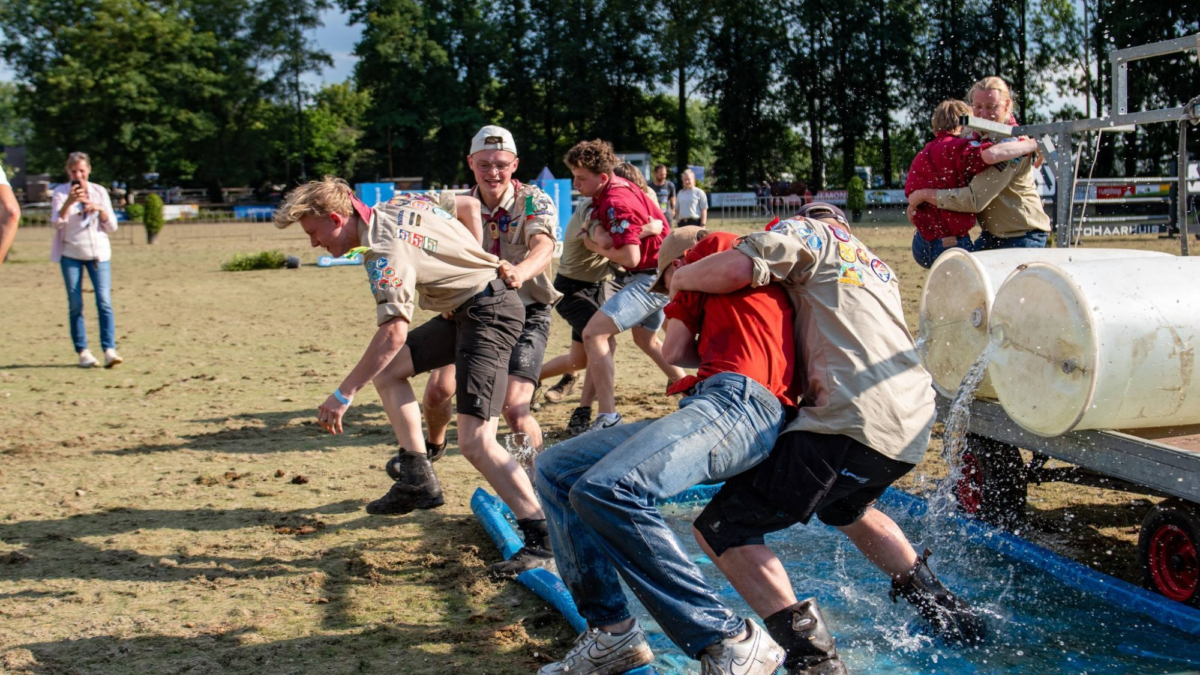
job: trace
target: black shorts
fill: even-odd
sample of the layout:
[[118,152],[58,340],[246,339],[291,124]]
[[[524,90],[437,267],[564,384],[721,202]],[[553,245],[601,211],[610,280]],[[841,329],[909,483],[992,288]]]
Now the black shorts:
[[523,329],[511,353],[508,368],[508,376],[519,376],[536,384],[540,379],[540,372],[550,333],[552,315],[550,304],[534,303],[525,306],[524,323]]
[[420,374],[451,364],[456,366],[457,412],[486,420],[500,415],[503,407],[510,356],[523,328],[526,311],[517,293],[507,289],[502,281],[494,280],[484,291],[455,310],[454,319],[445,319],[439,315],[409,332],[406,343],[409,347],[414,367],[414,374]]
[[571,279],[560,274],[555,277],[554,286],[563,296],[556,306],[556,311],[565,319],[572,329],[571,339],[575,342],[582,342],[582,332],[599,309],[615,291],[611,282],[588,282]]
[[780,435],[768,459],[756,467],[727,481],[695,520],[694,525],[718,557],[729,548],[762,543],[765,534],[785,529],[796,523],[808,523],[814,513],[824,523],[837,527],[854,524],[889,486],[912,469],[915,465],[891,459],[847,436],[795,431]]

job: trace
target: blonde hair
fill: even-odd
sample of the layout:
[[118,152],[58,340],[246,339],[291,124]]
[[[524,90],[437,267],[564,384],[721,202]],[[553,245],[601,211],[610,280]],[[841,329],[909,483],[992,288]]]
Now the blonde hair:
[[85,163],[90,169],[91,165],[89,157],[86,153],[76,151],[69,154],[64,167],[68,172],[72,166],[78,163]]
[[1011,105],[1013,99],[1009,86],[1002,78],[995,76],[990,76],[982,79],[975,83],[967,92],[967,101],[972,101],[975,94],[980,91],[989,90],[993,90],[1001,92],[1007,102]]
[[296,188],[288,195],[276,210],[274,216],[275,226],[280,229],[285,228],[307,216],[323,217],[335,213],[349,217],[353,208],[351,198],[352,192],[348,182],[336,177],[326,175],[321,181],[311,181]]
[[964,115],[971,115],[973,109],[963,101],[955,99],[949,99],[940,103],[935,110],[932,117],[932,128],[935,133],[953,131],[961,126],[959,118]]
[[613,173],[629,181],[650,197],[657,199],[657,195],[649,187],[644,177],[639,169],[634,165],[628,162],[622,162],[614,168]]
[[690,177],[694,183],[696,179],[695,174],[693,170],[689,168],[684,170],[680,175],[681,183],[684,177]]

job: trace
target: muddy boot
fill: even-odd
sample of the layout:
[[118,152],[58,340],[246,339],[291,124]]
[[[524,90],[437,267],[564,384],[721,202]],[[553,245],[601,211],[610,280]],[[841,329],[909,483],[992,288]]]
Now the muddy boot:
[[788,675],[848,675],[848,670],[837,654],[834,637],[830,633],[814,598],[809,598],[774,614],[764,620],[764,626],[775,641],[786,650],[787,655],[784,664]]
[[[395,469],[398,476],[387,494],[367,505],[366,510],[371,515],[399,515],[406,514],[416,509],[431,509],[441,506],[444,502],[438,480],[426,455],[406,452],[401,452],[395,463]],[[389,475],[393,472],[389,465]]]
[[938,580],[926,562],[932,551],[926,548],[904,582],[893,580],[889,595],[895,603],[901,596],[917,608],[938,636],[949,641],[959,641],[968,644],[977,644],[987,637],[987,627],[979,613],[962,600],[958,598]]
[[441,444],[434,444],[426,438],[425,440],[427,457],[431,463],[440,460],[446,453],[448,446],[448,440],[444,439]]
[[567,431],[568,435],[574,437],[587,431],[590,427],[592,423],[592,411],[591,407],[577,407],[573,412],[569,421]]
[[546,568],[553,572],[556,571],[553,555],[549,549],[547,525],[545,519],[520,519],[518,525],[524,535],[525,545],[510,558],[495,564],[490,569],[491,577],[498,579],[511,579],[526,571],[537,568]]

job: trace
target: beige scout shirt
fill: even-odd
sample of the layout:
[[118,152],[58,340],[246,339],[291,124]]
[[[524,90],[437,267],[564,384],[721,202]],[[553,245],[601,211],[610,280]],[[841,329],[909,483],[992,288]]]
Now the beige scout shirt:
[[888,457],[908,463],[919,464],[927,448],[936,413],[931,376],[923,369],[904,319],[898,281],[892,269],[845,229],[810,219],[794,219],[781,222],[769,232],[753,233],[743,238],[736,248],[750,257],[754,265],[753,287],[777,281],[785,287],[796,311],[796,341],[799,350],[797,376],[806,378],[800,387],[803,399],[798,417],[785,430],[847,435]]
[[[538,234],[546,235],[553,241],[558,215],[552,199],[537,186],[517,183],[512,181],[495,209],[490,209],[480,199],[482,216],[485,222],[484,241],[485,245],[498,240],[500,258],[514,264],[522,262],[528,254],[531,239]],[[524,282],[517,292],[524,305],[536,303],[555,304],[563,295],[552,287],[549,262],[539,274]],[[494,217],[502,211],[508,218],[497,223]],[[474,188],[470,194],[479,199],[478,189]]]
[[484,250],[465,226],[453,219],[447,207],[453,207],[453,194],[444,192],[439,200],[423,194],[401,193],[388,202],[377,204],[369,224],[359,224],[360,243],[371,250],[365,254],[365,265],[377,306],[377,321],[380,325],[395,317],[412,322],[415,294],[420,291],[420,308],[437,312],[454,310],[478,293],[491,281],[497,278],[498,259]]
[[1008,238],[1023,235],[1031,230],[1050,231],[1050,221],[1043,209],[1041,199],[1034,178],[1035,168],[1031,157],[1027,156],[1009,162],[1002,170],[990,169],[976,176],[967,187],[937,190],[937,208],[953,211],[976,213],[981,228],[997,237]]
[[608,259],[587,249],[579,235],[581,231],[591,219],[591,198],[583,198],[576,207],[568,224],[564,237],[562,254],[559,261],[558,274],[575,281],[599,283],[613,278],[613,269]]

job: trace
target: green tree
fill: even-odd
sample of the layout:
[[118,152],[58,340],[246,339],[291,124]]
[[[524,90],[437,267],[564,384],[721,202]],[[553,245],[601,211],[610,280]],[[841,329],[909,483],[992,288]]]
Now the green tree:
[[368,149],[360,148],[359,141],[363,135],[362,126],[366,112],[370,105],[370,97],[368,93],[356,90],[350,82],[327,85],[316,93],[314,105],[305,111],[306,127],[309,131],[309,146],[307,151],[315,176],[334,175],[350,179],[357,175],[361,166],[372,157],[373,153]]
[[158,170],[171,147],[182,140],[206,134],[206,122],[193,103],[207,94],[217,75],[204,64],[214,42],[212,34],[198,32],[174,3],[153,4],[136,0],[33,0],[0,5],[3,55],[26,87],[17,92],[21,108],[32,122],[33,136],[30,146],[33,166],[58,171],[67,152],[81,150],[91,153],[97,178],[134,180],[143,173]]

